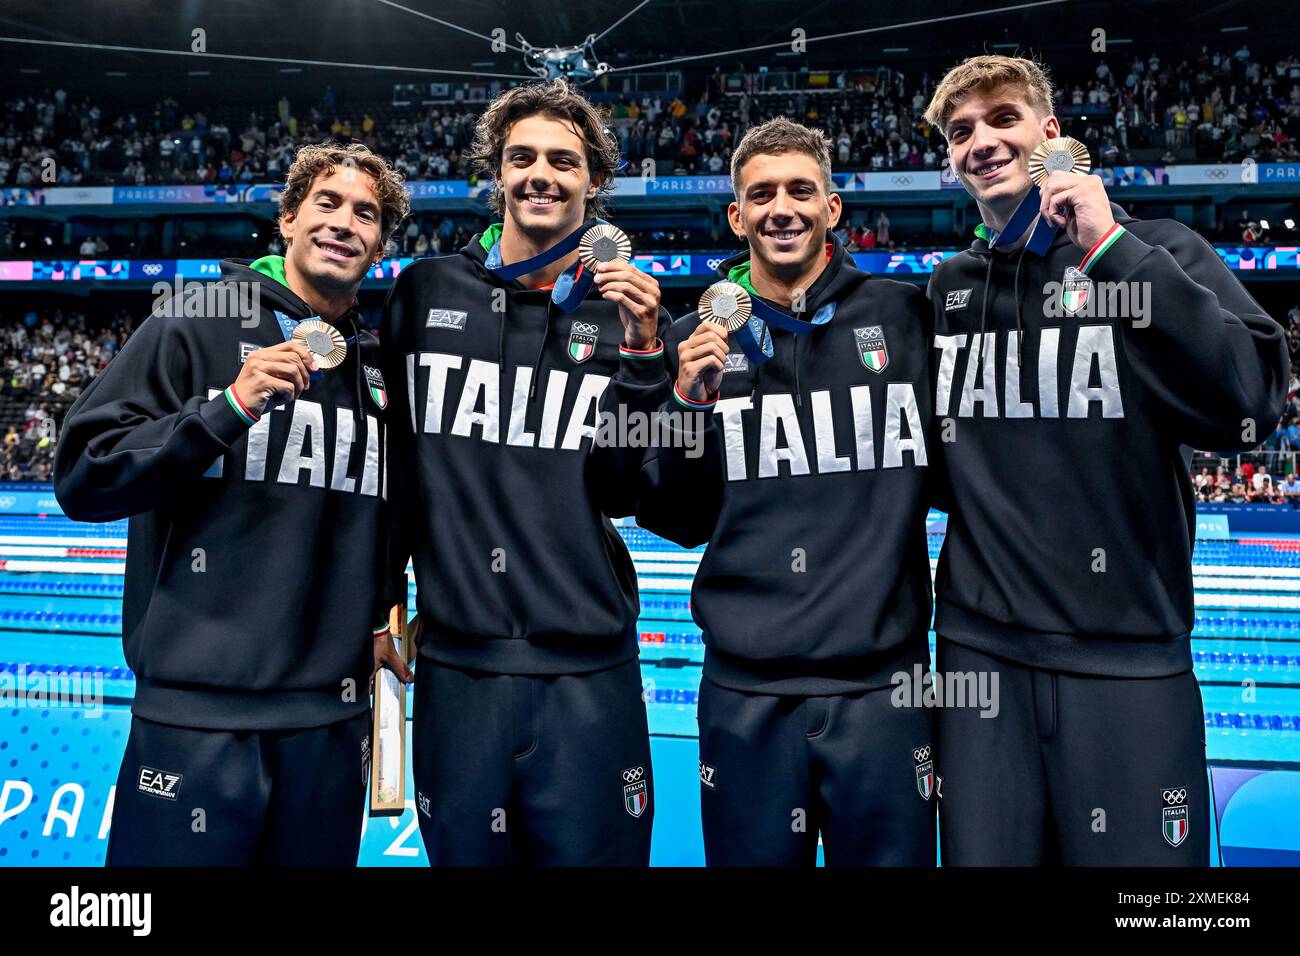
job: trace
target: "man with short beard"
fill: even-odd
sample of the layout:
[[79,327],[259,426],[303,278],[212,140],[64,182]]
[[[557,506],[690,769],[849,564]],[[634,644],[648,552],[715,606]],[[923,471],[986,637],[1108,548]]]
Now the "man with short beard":
[[562,80],[513,88],[491,103],[479,122],[472,152],[477,168],[492,177],[492,208],[504,217],[455,254],[418,261],[401,272],[387,303],[381,332],[395,404],[410,411],[410,426],[394,437],[401,474],[394,473],[397,563],[413,555],[422,625],[414,705],[414,774],[421,835],[433,865],[647,865],[649,857],[653,790],[647,722],[638,661],[636,572],[611,518],[633,513],[642,449],[593,444],[598,409],[647,416],[668,394],[660,334],[668,326],[655,280],[625,261],[602,262],[592,275],[566,240],[601,214],[618,160],[616,141],[593,106]]
[[841,211],[824,134],[779,117],[748,131],[733,156],[730,227],[749,247],[718,267],[719,277],[743,288],[764,328],[746,338],[692,312],[671,326],[667,339],[675,389],[668,407],[687,412],[687,428],[704,418],[702,457],[686,454],[687,443],[665,444],[647,455],[638,522],[687,548],[708,542],[694,579],[690,605],[706,646],[699,700],[701,805],[708,865],[812,866],[821,835],[827,866],[933,866],[935,857],[931,715],[919,693],[898,692],[927,671],[930,582],[926,535],[929,402],[927,304],[920,288],[860,272],[833,231]]
[[[71,407],[58,444],[54,490],[67,516],[84,522],[130,518],[123,601],[123,643],[136,682],[131,728],[115,791],[107,865],[355,865],[360,840],[369,747],[368,679],[381,661],[408,677],[383,624],[390,602],[406,602],[386,571],[383,456],[388,406],[376,339],[358,326],[355,293],[409,207],[402,179],[386,161],[358,145],[302,147],[286,177],[278,226],[288,248],[284,257],[223,261],[220,284],[190,287],[159,306]],[[323,352],[294,337],[301,326],[335,346]],[[232,301],[257,310],[233,315]]]

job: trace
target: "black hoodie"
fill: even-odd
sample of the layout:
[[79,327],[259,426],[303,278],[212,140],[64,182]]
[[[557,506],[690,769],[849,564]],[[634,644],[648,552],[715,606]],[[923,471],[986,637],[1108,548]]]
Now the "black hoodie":
[[124,656],[136,675],[135,715],[180,726],[232,730],[312,727],[348,718],[367,709],[373,626],[383,620],[392,589],[384,586],[383,450],[386,396],[378,370],[378,343],[349,313],[335,323],[352,342],[343,365],[322,374],[299,399],[252,420],[228,391],[248,352],[285,341],[275,310],[299,320],[311,316],[310,308],[285,286],[240,261],[222,262],[223,288],[260,289],[257,320],[183,313],[184,305],[156,308],[70,409],[57,446],[55,493],[68,517],[89,522],[129,518],[123,611]]
[[[1109,676],[1154,677],[1181,673],[1191,668],[1189,635],[1194,615],[1191,561],[1196,511],[1189,476],[1189,446],[1212,451],[1247,450],[1271,434],[1284,403],[1289,364],[1283,331],[1251,297],[1202,237],[1173,220],[1138,221],[1111,205],[1118,225],[1086,257],[1060,232],[1046,255],[992,252],[983,238],[937,267],[929,287],[934,313],[935,417],[943,441],[936,442],[936,489],[950,520],[936,578],[936,631],[947,639],[1031,666]],[[983,328],[984,361],[970,361]]]
[[[608,518],[633,514],[642,449],[592,445],[599,408],[654,411],[669,391],[660,347],[640,356],[620,348],[625,335],[617,306],[593,289],[568,316],[551,302],[551,294],[496,277],[484,264],[499,225],[474,238],[457,254],[416,261],[401,272],[386,303],[381,333],[394,404],[410,412],[394,434],[394,562],[413,556],[423,631],[419,653],[430,660],[483,672],[523,674],[574,673],[607,667],[636,658],[637,576],[623,540]],[[669,315],[661,309],[660,334],[666,331]]]
[[[928,662],[927,640],[931,603],[925,517],[930,395],[928,371],[929,309],[919,287],[862,273],[832,234],[830,261],[805,295],[806,316],[830,302],[837,303],[833,320],[803,335],[771,327],[774,357],[756,368],[735,342],[704,432],[703,455],[691,458],[686,447],[659,447],[646,456],[638,523],[688,548],[709,541],[694,579],[691,608],[706,645],[704,676],[724,686],[755,693],[825,695],[888,686],[892,674]],[[679,345],[702,321],[695,311],[672,325],[665,345],[670,372],[676,378]],[[718,275],[746,284],[748,251],[724,262]],[[670,398],[663,411],[682,413],[683,402]]]

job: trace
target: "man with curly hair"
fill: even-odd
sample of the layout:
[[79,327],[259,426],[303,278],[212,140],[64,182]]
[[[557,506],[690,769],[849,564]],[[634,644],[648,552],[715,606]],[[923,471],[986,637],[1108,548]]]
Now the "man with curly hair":
[[[287,255],[223,262],[221,280],[162,290],[151,314],[69,411],[58,448],[54,490],[68,517],[89,522],[129,518],[122,639],[136,682],[131,728],[115,791],[107,865],[356,865],[370,743],[367,681],[381,661],[406,677],[381,624],[390,603],[405,599],[385,569],[384,459],[389,404],[375,337],[358,327],[355,293],[409,207],[401,175],[362,145],[302,147],[287,175],[279,221]],[[301,342],[299,326],[317,336]]]
[[492,178],[491,206],[504,217],[455,254],[418,261],[401,272],[387,304],[381,332],[394,405],[410,410],[410,428],[394,429],[394,516],[406,542],[393,561],[413,555],[422,628],[414,704],[414,773],[421,835],[433,865],[552,864],[647,865],[649,857],[653,791],[647,723],[637,656],[638,580],[625,546],[608,518],[633,514],[642,448],[597,440],[597,411],[616,413],[626,421],[655,412],[669,395],[660,338],[668,323],[655,280],[621,260],[599,264],[593,280],[566,239],[601,214],[618,160],[616,142],[596,108],[561,80],[512,88],[491,103],[479,122],[472,152],[477,168]]

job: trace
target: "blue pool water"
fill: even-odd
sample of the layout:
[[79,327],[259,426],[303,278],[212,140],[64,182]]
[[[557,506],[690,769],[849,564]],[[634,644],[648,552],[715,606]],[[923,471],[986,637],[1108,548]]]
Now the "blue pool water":
[[[95,672],[101,680],[102,707],[93,710],[22,705],[0,707],[0,865],[98,865],[103,860],[111,793],[126,736],[134,682],[121,650],[121,601],[125,522],[86,526],[57,515],[0,515],[0,688],[13,687],[18,675]],[[1196,673],[1200,682],[1218,820],[1216,850],[1227,865],[1297,864],[1300,856],[1300,650],[1300,539],[1254,535],[1235,539],[1198,542],[1195,560],[1197,613],[1193,644]],[[695,707],[704,648],[689,609],[689,583],[702,549],[688,552],[630,524],[621,529],[636,563],[642,589],[641,639],[642,667],[656,781],[655,864],[692,865],[702,862],[699,822]],[[411,806],[401,818],[368,820],[362,855],[366,864],[417,865],[425,863]],[[942,532],[930,534],[931,559],[937,558]],[[408,605],[414,614],[414,585]]]

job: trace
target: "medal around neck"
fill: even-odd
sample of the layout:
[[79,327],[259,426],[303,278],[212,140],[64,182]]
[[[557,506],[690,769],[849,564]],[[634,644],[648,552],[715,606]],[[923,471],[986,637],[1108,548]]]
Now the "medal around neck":
[[318,364],[323,369],[332,369],[338,367],[345,360],[347,353],[347,345],[341,333],[331,325],[318,319],[308,319],[299,323],[293,330],[292,338],[306,345]]
[[578,245],[579,258],[588,270],[593,270],[600,264],[606,262],[625,263],[630,261],[632,251],[631,242],[625,233],[614,225],[604,222],[597,222],[585,231]]
[[753,303],[750,295],[743,287],[736,283],[728,281],[720,281],[707,288],[700,298],[698,310],[702,319],[723,326],[729,334],[735,332],[747,323],[753,311]]
[[1028,171],[1031,179],[1035,186],[1042,187],[1052,173],[1057,171],[1085,175],[1091,170],[1091,162],[1087,148],[1079,141],[1070,137],[1058,137],[1045,141],[1036,148],[1028,160]]

